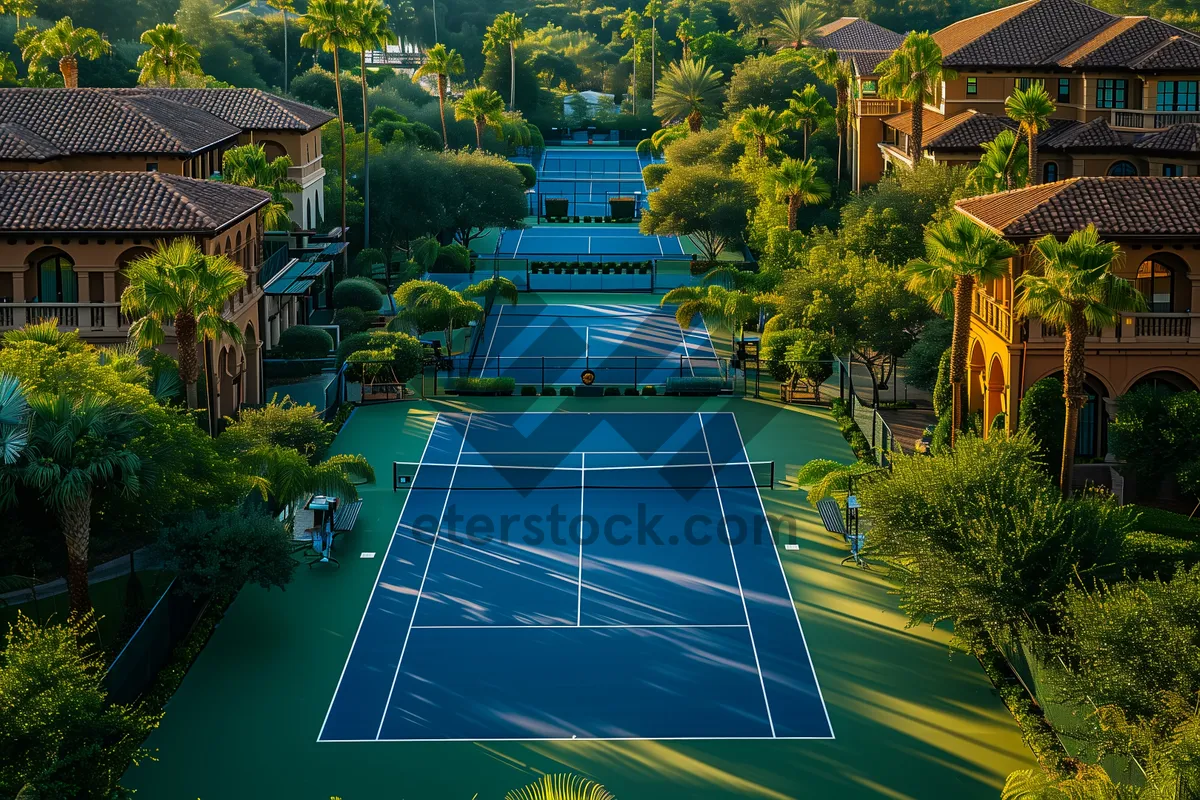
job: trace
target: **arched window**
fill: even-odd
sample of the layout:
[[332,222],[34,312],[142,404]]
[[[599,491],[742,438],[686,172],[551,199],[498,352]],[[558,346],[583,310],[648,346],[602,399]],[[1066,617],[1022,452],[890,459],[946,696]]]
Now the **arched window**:
[[53,254],[37,262],[39,289],[39,303],[74,303],[78,302],[77,277],[73,268],[73,261],[64,254]]
[[1135,166],[1130,161],[1119,161],[1110,166],[1108,174],[1111,176],[1135,176],[1138,174]]
[[1059,180],[1059,169],[1057,163],[1053,161],[1048,161],[1043,166],[1043,183],[1052,183]]
[[1173,311],[1173,270],[1165,263],[1152,257],[1142,262],[1139,266],[1136,278],[1136,287],[1146,300],[1149,312],[1165,313]]

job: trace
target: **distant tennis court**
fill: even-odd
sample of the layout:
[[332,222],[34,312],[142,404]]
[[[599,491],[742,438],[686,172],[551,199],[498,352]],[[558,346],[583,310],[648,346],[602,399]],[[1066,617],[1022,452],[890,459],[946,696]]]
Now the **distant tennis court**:
[[442,413],[436,420],[420,462],[394,464],[394,486],[407,496],[317,740],[321,741],[420,741],[833,738],[832,729],[759,491],[775,485],[772,462],[750,463],[733,413],[557,413]]
[[538,226],[521,230],[506,230],[502,232],[497,251],[497,256],[547,261],[557,258],[573,258],[577,256],[591,256],[588,260],[596,262],[627,261],[632,257],[647,259],[666,257],[686,257],[679,238],[671,236],[648,236],[641,233],[636,225],[601,224],[572,226]]
[[666,384],[668,377],[714,377],[723,375],[727,368],[717,356],[706,326],[681,329],[671,309],[661,310],[645,305],[499,305],[485,323],[484,344],[473,363],[473,372],[480,376],[512,377],[518,384],[578,386],[583,369],[592,369],[597,385],[637,386]]
[[546,199],[559,199],[568,201],[569,214],[573,216],[607,217],[611,214],[609,201],[617,198],[632,199],[636,209],[644,208],[647,192],[641,173],[642,163],[634,148],[606,148],[601,152],[582,151],[577,148],[550,147],[544,151],[541,161],[537,166],[538,180],[533,192],[535,211],[539,216],[546,213]]

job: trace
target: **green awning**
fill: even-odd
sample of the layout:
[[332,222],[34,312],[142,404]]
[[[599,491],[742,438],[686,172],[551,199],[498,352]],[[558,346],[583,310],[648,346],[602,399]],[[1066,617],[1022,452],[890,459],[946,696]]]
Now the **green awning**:
[[270,295],[304,295],[309,291],[316,281],[330,266],[330,262],[322,260],[314,261],[301,261],[294,259],[264,286],[264,293]]

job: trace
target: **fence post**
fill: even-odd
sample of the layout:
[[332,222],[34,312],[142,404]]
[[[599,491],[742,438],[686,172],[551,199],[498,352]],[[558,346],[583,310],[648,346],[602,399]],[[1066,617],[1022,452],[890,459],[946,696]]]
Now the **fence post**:
[[638,356],[635,355],[633,358],[633,384],[636,389],[638,382],[638,368],[637,364]]
[[541,386],[543,393],[545,389],[545,357],[544,354],[541,358]]

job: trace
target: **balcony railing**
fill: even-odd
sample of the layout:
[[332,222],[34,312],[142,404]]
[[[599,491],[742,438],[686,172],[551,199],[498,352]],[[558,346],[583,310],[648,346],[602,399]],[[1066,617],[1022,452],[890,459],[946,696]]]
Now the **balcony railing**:
[[127,332],[132,318],[121,312],[119,303],[0,303],[0,329],[12,329],[54,318],[58,320],[59,326],[65,329],[78,329],[85,334],[89,332],[120,334]]
[[981,320],[986,326],[997,333],[1006,341],[1012,342],[1012,315],[1009,308],[994,298],[976,290],[973,297],[973,309],[974,316]]
[[303,184],[312,176],[323,169],[323,156],[319,156],[305,164],[297,166],[292,166],[288,168],[288,177],[292,180]]
[[1165,111],[1130,110],[1113,110],[1110,123],[1113,127],[1143,130],[1159,130],[1168,128],[1178,124],[1189,123],[1200,123],[1200,111],[1169,112]]
[[862,98],[857,101],[857,112],[858,116],[890,116],[899,113],[900,109],[899,100]]
[[[1198,315],[1190,313],[1152,313],[1122,314],[1117,326],[1089,332],[1088,345],[1101,344],[1127,345],[1139,343],[1151,344],[1158,343],[1186,344],[1192,341],[1193,319]],[[1029,337],[1031,342],[1052,340],[1061,341],[1063,334],[1062,329],[1031,319]]]

